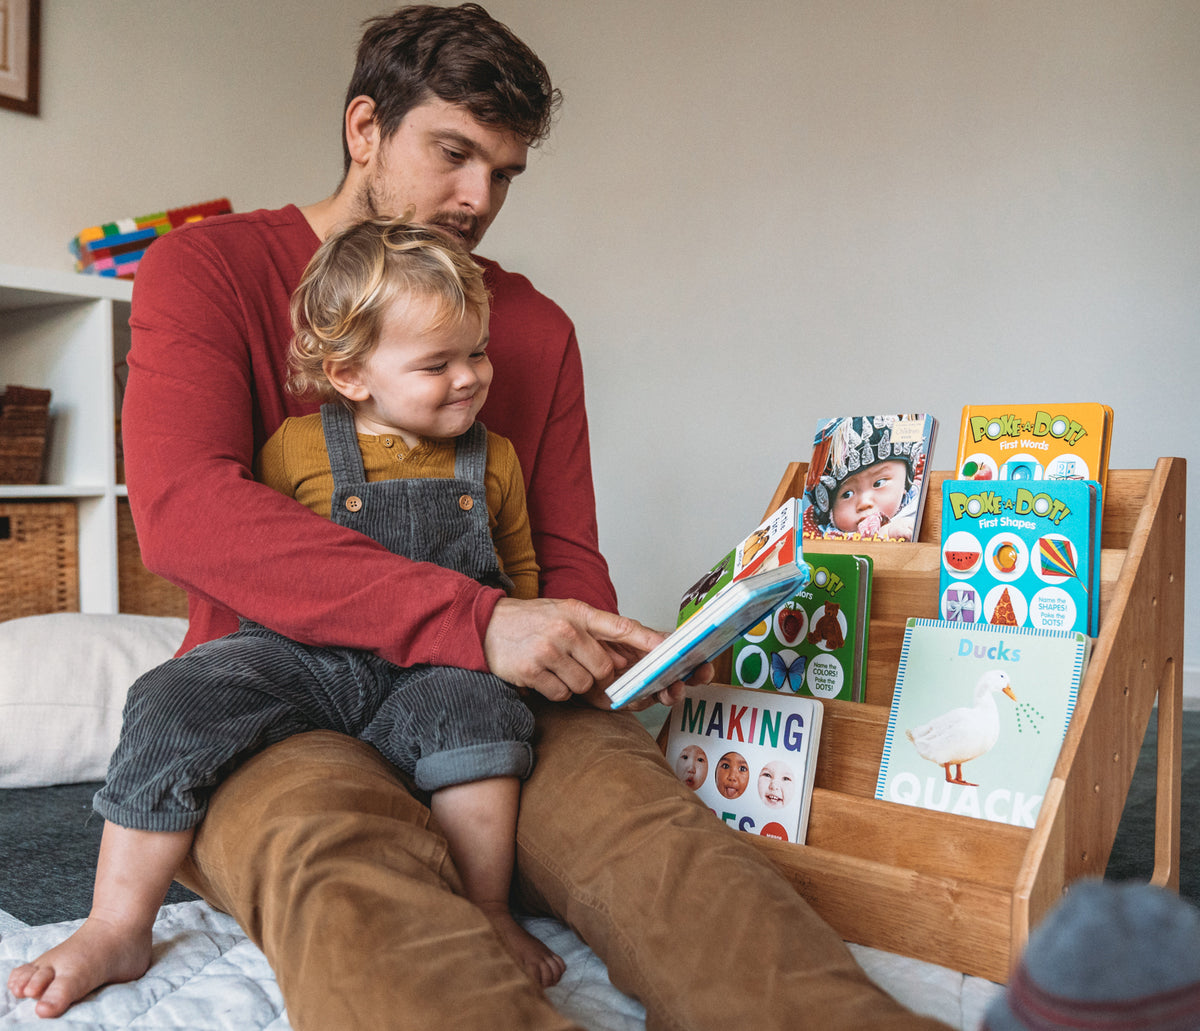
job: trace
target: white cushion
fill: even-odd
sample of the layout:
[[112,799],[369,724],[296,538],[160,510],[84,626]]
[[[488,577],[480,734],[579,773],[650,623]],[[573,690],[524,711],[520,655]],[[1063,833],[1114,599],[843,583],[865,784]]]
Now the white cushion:
[[128,688],[142,673],[171,657],[182,641],[187,623],[186,619],[148,616],[57,613],[0,622],[0,788],[31,787],[104,779],[109,757],[119,737],[122,711]]

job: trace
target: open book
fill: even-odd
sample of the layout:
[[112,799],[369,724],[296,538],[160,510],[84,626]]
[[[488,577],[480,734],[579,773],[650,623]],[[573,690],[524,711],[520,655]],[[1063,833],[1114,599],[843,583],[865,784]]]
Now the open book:
[[716,656],[781,602],[793,595],[807,583],[811,572],[803,560],[799,529],[799,501],[791,498],[683,594],[678,627],[667,639],[637,662],[606,690],[615,709],[685,678],[700,665]]

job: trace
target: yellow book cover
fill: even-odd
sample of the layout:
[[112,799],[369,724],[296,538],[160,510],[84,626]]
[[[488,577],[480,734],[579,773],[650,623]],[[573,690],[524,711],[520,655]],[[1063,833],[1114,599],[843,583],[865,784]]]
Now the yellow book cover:
[[963,408],[956,463],[957,478],[967,480],[1097,480],[1104,488],[1108,467],[1113,413],[1111,407],[1097,402],[1079,402],[1067,404],[968,405]]

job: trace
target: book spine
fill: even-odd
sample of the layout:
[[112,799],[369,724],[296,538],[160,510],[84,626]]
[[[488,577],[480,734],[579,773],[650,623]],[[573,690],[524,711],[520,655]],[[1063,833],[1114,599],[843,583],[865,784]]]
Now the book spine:
[[[875,796],[879,800],[883,800],[886,776],[889,768],[893,744],[895,737],[899,713],[899,708],[893,699],[886,729]],[[901,689],[904,680],[913,628],[915,626],[935,621],[910,618],[906,625],[896,677],[896,690]]]

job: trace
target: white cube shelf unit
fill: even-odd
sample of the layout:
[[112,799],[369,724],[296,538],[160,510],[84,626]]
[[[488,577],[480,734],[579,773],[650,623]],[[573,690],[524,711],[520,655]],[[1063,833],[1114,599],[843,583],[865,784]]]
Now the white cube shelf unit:
[[0,501],[71,499],[78,505],[80,608],[83,612],[108,613],[119,611],[117,504],[127,491],[116,475],[118,396],[116,369],[128,355],[132,282],[66,272],[0,265],[0,389],[7,384],[51,389],[50,427],[42,482],[36,485],[0,485]]

